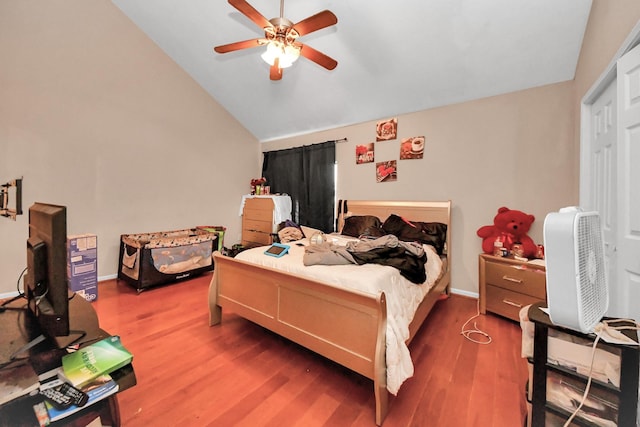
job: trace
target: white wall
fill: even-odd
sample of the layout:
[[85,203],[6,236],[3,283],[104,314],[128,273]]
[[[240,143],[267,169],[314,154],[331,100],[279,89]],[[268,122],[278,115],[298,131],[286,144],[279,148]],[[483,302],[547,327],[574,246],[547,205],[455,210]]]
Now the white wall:
[[[338,197],[344,199],[403,200],[453,200],[452,285],[458,292],[477,295],[478,254],[481,250],[481,239],[474,234],[481,225],[491,224],[499,206],[505,206],[534,214],[537,218],[530,235],[542,244],[542,222],[547,212],[577,202],[577,191],[571,179],[575,166],[572,148],[573,137],[571,93],[571,83],[563,83],[405,115],[398,116],[398,140],[375,143],[375,161],[398,160],[398,181],[377,183],[375,179],[375,163],[355,165],[355,145],[375,141],[375,121],[306,136],[263,144],[263,151],[345,137],[349,142],[337,144],[338,178]],[[399,160],[399,147],[401,138],[424,135],[426,139],[424,158],[420,160]]]
[[[595,0],[584,40],[575,80],[465,103],[398,116],[398,138],[422,135],[426,137],[425,159],[398,161],[399,180],[391,183],[375,183],[373,164],[355,165],[355,145],[374,141],[375,122],[360,124],[304,136],[262,144],[265,151],[347,137],[350,142],[338,145],[338,198],[349,199],[433,200],[451,199],[453,203],[453,255],[452,286],[459,292],[473,295],[478,293],[478,255],[481,241],[475,234],[480,225],[491,224],[499,206],[505,206],[533,214],[537,218],[529,235],[537,242],[542,244],[542,224],[547,213],[565,206],[577,204],[579,199],[579,104],[582,97],[604,69],[640,17],[640,3],[636,0]],[[376,143],[376,161],[399,159],[399,141]]]
[[24,177],[23,201],[26,213],[14,221],[0,217],[0,295],[15,291],[17,279],[26,263],[27,209],[35,201],[66,205],[68,209],[68,234],[97,233],[99,246],[98,276],[111,278],[117,273],[119,234],[188,228],[198,225],[226,225],[231,244],[240,233],[239,205],[251,177],[258,173],[260,152],[257,140],[208,95],[110,2],[78,0],[50,1],[0,1],[0,184],[18,177]]
[[[99,235],[99,276],[115,275],[119,234],[187,227],[205,223],[227,225],[229,244],[239,241],[240,221],[237,213],[240,196],[246,192],[249,179],[258,174],[261,158],[256,140],[249,134],[110,3],[92,0],[0,1],[0,183],[23,175],[25,182],[25,207],[38,200],[69,205],[69,233],[93,232]],[[400,161],[398,182],[375,184],[373,165],[355,165],[355,144],[373,141],[375,121],[264,144],[263,151],[348,137],[348,142],[337,145],[339,169],[338,196],[342,198],[414,200],[453,199],[453,287],[470,294],[477,292],[477,256],[481,248],[475,229],[490,222],[501,205],[535,214],[537,219],[530,234],[539,243],[545,213],[578,201],[579,151],[579,101],[604,68],[640,16],[640,3],[636,0],[595,0],[574,82],[567,82],[455,105],[399,116],[399,137],[426,136],[425,159]],[[14,222],[0,217],[0,294],[15,290],[15,282],[25,264],[26,214]],[[377,160],[398,159],[398,140],[377,144]]]

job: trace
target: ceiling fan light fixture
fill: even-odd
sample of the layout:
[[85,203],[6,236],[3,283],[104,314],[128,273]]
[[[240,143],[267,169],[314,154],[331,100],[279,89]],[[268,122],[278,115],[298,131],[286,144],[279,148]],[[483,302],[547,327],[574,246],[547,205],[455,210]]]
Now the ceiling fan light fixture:
[[279,68],[288,68],[300,57],[300,49],[290,45],[286,45],[278,41],[271,40],[267,45],[266,51],[261,56],[263,60],[272,67],[277,57],[278,58]]
[[284,17],[284,0],[280,0],[280,16],[268,20],[245,0],[227,0],[230,4],[264,31],[264,37],[241,41],[215,47],[214,51],[221,54],[261,46],[266,46],[266,51],[260,56],[270,66],[269,75],[271,80],[280,80],[283,74],[282,70],[292,65],[298,58],[302,56],[328,70],[336,69],[337,61],[305,44],[298,42],[298,38],[319,30],[335,25],[338,21],[336,16],[328,10],[324,10],[298,22],[294,23]]

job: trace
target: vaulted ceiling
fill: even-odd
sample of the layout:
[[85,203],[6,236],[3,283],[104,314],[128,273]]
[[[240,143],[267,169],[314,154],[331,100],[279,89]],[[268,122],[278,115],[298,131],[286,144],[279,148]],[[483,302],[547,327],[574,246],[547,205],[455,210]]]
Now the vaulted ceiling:
[[[337,60],[338,67],[331,72],[302,57],[285,71],[281,81],[269,80],[269,66],[261,58],[264,46],[220,55],[213,51],[214,46],[264,36],[264,31],[224,0],[111,0],[149,37],[261,142],[359,123],[573,79],[591,6],[591,0],[405,0],[398,1],[364,0],[289,0],[284,2],[284,17],[295,23],[325,9],[331,10],[338,18],[338,24],[301,37],[300,41]],[[267,20],[280,15],[280,0],[248,0]]]

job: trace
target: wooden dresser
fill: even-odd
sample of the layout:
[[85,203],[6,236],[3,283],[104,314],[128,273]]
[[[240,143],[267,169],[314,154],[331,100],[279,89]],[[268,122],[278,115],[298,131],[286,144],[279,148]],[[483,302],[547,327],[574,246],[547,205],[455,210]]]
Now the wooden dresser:
[[274,217],[274,201],[270,198],[250,198],[245,200],[242,222],[242,245],[246,247],[269,245],[273,242],[272,237]]
[[521,308],[527,305],[539,302],[546,302],[546,276],[545,267],[539,265],[517,260],[510,258],[497,257],[482,253],[479,257],[479,287],[480,309],[481,313],[491,312],[519,322],[519,312]]
[[277,225],[283,221],[291,218],[291,198],[286,195],[273,195],[269,196],[243,196],[242,221],[242,235],[241,244],[246,247],[269,245],[273,243],[272,235],[277,232]]

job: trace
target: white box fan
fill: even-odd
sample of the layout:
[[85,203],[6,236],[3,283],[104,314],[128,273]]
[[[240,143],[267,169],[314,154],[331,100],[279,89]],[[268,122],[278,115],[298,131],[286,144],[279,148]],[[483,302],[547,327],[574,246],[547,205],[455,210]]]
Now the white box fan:
[[547,215],[544,222],[544,236],[546,271],[546,281],[549,316],[554,324],[587,333],[591,332],[607,311],[609,302],[609,293],[606,273],[604,251],[604,241],[599,212],[584,212],[578,207],[568,207]]

